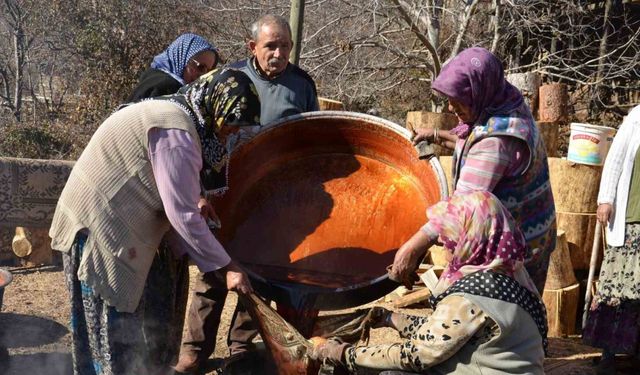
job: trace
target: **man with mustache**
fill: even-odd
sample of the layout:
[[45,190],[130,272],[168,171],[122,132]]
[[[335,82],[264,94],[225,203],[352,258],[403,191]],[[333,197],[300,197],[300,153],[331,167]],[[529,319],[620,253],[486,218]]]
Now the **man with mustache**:
[[272,15],[266,15],[259,18],[251,27],[252,38],[247,44],[253,56],[247,59],[235,63],[230,66],[242,71],[250,77],[257,89],[262,102],[261,124],[266,125],[283,117],[304,112],[319,110],[316,88],[314,81],[306,72],[296,65],[288,62],[293,44],[291,30],[287,20],[280,16]]
[[[289,56],[293,45],[291,29],[286,19],[275,15],[264,15],[251,25],[252,38],[247,44],[253,56],[235,63],[230,66],[244,72],[254,83],[261,101],[261,125],[265,126],[283,117],[311,111],[319,110],[316,88],[314,81],[303,69],[289,62]],[[196,371],[210,356],[214,352],[218,328],[227,290],[212,274],[205,274],[198,272],[191,303],[187,312],[187,334],[183,341],[179,361],[175,368],[177,373],[190,373]],[[240,304],[234,313],[228,338],[228,343],[231,355],[242,353],[253,346],[251,342],[258,333],[248,313]]]

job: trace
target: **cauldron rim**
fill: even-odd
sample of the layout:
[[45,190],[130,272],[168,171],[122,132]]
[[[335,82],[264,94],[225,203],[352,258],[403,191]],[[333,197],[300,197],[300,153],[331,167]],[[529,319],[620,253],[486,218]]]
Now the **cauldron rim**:
[[[386,119],[360,112],[338,111],[314,111],[312,112],[306,112],[288,116],[282,118],[265,125],[258,135],[247,142],[248,144],[254,139],[265,136],[270,132],[278,128],[300,121],[307,120],[327,120],[331,121],[344,120],[359,120],[383,127],[394,132],[411,142],[412,133],[404,127]],[[449,187],[447,184],[447,179],[441,164],[437,157],[430,157],[429,162],[438,181],[438,186],[440,189],[440,200],[449,198]]]
[[367,114],[356,112],[333,110],[328,110],[324,111],[315,111],[296,114],[284,117],[265,125],[263,130],[261,132],[267,132],[284,125],[295,122],[310,119],[343,120],[359,120],[381,126],[393,131],[408,140],[411,139],[412,133],[407,129],[391,121],[382,118]]
[[[391,292],[402,284],[390,279],[387,273],[367,281],[343,287],[334,288],[301,284],[290,282],[269,280],[250,269],[244,268],[250,279],[254,288],[260,295],[290,307],[299,308],[303,306],[307,309],[326,310],[338,310],[366,304]],[[293,284],[306,291],[303,295],[294,293],[291,287]]]
[[[356,112],[333,110],[326,110],[324,111],[315,111],[296,114],[284,117],[263,126],[264,127],[256,137],[262,137],[266,134],[280,127],[303,120],[312,120],[325,119],[330,121],[347,120],[360,120],[383,127],[394,132],[411,142],[412,133],[407,129],[398,124],[386,119],[364,113]],[[440,192],[440,200],[448,199],[450,193],[448,187],[446,175],[437,157],[432,157],[428,160],[436,176]]]

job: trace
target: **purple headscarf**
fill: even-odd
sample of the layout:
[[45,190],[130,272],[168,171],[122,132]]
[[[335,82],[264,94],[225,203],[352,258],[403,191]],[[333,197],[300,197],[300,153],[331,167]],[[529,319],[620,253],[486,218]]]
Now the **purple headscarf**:
[[505,80],[501,61],[489,51],[480,47],[472,47],[464,50],[447,63],[432,84],[432,88],[450,98],[460,102],[470,108],[474,116],[474,120],[470,123],[461,123],[451,131],[462,138],[466,138],[475,123],[482,122],[492,115],[506,114],[520,106],[523,102],[523,98],[518,89]]

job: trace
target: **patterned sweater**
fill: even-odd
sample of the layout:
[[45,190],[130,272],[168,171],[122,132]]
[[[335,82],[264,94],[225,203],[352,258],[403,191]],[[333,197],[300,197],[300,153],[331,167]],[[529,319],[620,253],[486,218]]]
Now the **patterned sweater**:
[[261,112],[260,119],[263,126],[271,123],[284,117],[306,112],[315,111],[319,110],[316,88],[314,81],[307,73],[296,65],[289,63],[283,72],[273,78],[269,79],[262,75],[256,67],[255,57],[236,62],[230,66],[237,69],[245,73],[253,82],[260,97],[261,107]]
[[540,336],[533,320],[527,312],[515,304],[484,297],[457,293],[444,298],[429,317],[420,317],[404,315],[395,325],[404,341],[397,343],[355,347],[349,347],[345,352],[346,365],[353,372],[357,373],[360,368],[384,370],[405,370],[419,373],[469,375],[543,374],[543,360],[544,356]]
[[473,131],[465,141],[458,144],[454,153],[453,162],[454,185],[457,189],[458,180],[466,165],[466,160],[474,147],[482,140],[492,137],[511,137],[522,140],[526,143],[530,156],[521,173],[514,176],[503,176],[491,192],[498,197],[514,218],[520,225],[528,244],[528,248],[526,267],[539,290],[543,287],[546,276],[546,263],[550,254],[554,250],[556,238],[555,205],[549,179],[549,171],[546,152],[542,139],[525,103],[507,116],[495,116],[488,119],[484,125],[474,127]]

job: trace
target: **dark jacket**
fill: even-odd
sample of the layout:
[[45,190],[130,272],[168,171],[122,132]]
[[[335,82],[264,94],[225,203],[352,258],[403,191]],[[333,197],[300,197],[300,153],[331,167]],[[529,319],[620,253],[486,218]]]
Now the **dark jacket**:
[[127,102],[132,102],[147,98],[155,97],[164,95],[175,94],[182,86],[182,84],[168,74],[160,70],[152,68],[150,68],[143,72],[139,79],[138,85],[135,88],[127,100]]

